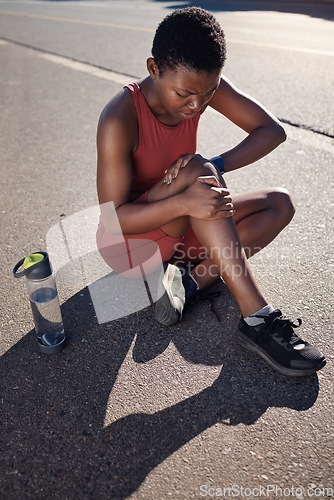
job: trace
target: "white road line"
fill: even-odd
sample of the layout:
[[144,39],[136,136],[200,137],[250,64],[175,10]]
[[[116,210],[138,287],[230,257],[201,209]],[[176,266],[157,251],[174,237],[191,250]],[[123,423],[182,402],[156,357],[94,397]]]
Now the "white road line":
[[107,80],[124,85],[130,82],[133,77],[119,73],[114,72],[95,67],[85,63],[74,61],[64,57],[56,55],[43,53],[38,53],[39,57],[51,62],[82,72],[89,74],[93,76]]

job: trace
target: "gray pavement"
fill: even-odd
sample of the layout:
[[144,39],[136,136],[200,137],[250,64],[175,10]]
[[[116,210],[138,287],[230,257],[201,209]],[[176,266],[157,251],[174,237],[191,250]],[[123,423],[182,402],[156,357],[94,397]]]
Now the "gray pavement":
[[[12,43],[0,43],[1,263],[1,432],[0,497],[6,499],[36,498],[77,499],[133,498],[147,500],[222,496],[220,489],[231,488],[230,497],[247,498],[330,498],[333,494],[333,340],[332,335],[333,269],[333,138],[306,130],[305,126],[332,135],[330,88],[333,56],[313,52],[330,51],[328,40],[333,38],[333,25],[323,16],[305,16],[284,12],[217,12],[217,16],[227,24],[230,38],[243,39],[244,43],[231,42],[228,72],[240,87],[254,94],[282,118],[300,126],[287,126],[289,140],[262,161],[226,177],[232,193],[278,184],[291,191],[297,208],[294,220],[268,248],[252,259],[252,268],[265,295],[288,315],[303,317],[303,335],[326,353],[328,364],[318,375],[294,381],[272,371],[265,363],[240,348],[234,339],[239,313],[235,302],[222,283],[215,286],[223,293],[218,301],[223,323],[218,322],[205,301],[172,330],[155,324],[150,307],[122,319],[99,324],[88,289],[72,278],[78,271],[78,261],[71,261],[56,274],[64,319],[71,342],[61,354],[48,357],[37,352],[30,309],[23,282],[12,279],[11,269],[22,256],[47,247],[47,235],[53,226],[97,204],[95,181],[95,137],[97,120],[102,107],[120,87],[109,71],[87,74],[88,67],[66,67],[64,60],[47,60],[40,49],[100,65],[117,72],[141,76],[153,32],[126,31],[139,43],[134,50],[121,29],[21,18],[0,13],[0,37],[35,46],[39,51]],[[0,11],[6,10],[119,24],[153,28],[173,3],[143,2],[0,2]],[[232,146],[243,135],[213,111],[203,115],[199,140],[199,153],[210,156]],[[283,29],[287,26],[295,26],[295,38]],[[109,36],[113,50],[101,50]],[[281,40],[293,50],[277,48]],[[280,79],[274,63],[280,60]],[[304,86],[297,91],[298,84],[303,78]],[[294,50],[307,47],[311,52]],[[257,47],[246,42],[263,43]]]

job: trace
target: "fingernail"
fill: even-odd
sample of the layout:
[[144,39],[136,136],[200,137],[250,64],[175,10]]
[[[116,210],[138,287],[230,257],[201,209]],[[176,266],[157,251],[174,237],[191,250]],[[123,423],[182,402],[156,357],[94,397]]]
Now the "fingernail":
[[170,185],[171,184],[171,180],[168,178],[167,184]]
[[167,171],[167,170],[165,170],[164,172],[166,175]]
[[167,182],[167,178],[164,178],[163,181],[163,183],[166,183]]
[[176,172],[174,172],[172,178],[175,179],[177,175]]

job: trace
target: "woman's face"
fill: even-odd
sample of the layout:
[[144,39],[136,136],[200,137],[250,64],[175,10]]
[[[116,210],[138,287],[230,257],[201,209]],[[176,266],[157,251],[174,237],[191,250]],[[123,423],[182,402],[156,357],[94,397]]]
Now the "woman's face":
[[160,77],[159,70],[154,78],[155,86],[155,90],[161,107],[176,120],[190,119],[194,114],[204,109],[212,97],[219,84],[221,72],[220,68],[211,72],[204,71],[198,72],[190,70],[185,67],[180,67],[176,69],[166,69]]

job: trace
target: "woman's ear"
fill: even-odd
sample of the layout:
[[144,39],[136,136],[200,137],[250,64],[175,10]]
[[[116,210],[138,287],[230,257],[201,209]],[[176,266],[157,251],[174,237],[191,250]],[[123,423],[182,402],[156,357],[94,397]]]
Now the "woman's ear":
[[151,57],[147,59],[147,68],[150,75],[153,80],[156,80],[159,74],[159,71],[154,59]]

